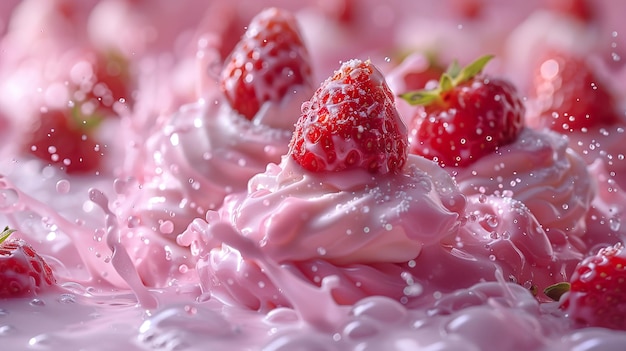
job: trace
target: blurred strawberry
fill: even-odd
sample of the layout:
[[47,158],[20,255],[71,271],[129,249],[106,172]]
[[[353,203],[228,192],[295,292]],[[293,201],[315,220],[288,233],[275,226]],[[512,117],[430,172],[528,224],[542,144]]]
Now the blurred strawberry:
[[226,61],[221,77],[221,88],[232,107],[247,119],[252,120],[255,115],[266,101],[280,102],[287,94],[293,93],[293,87],[299,85],[311,86],[311,66],[308,53],[301,38],[295,17],[287,11],[275,8],[271,8],[263,11],[253,18],[248,29]]
[[332,19],[339,23],[345,24],[349,24],[353,22],[358,15],[357,11],[358,9],[357,2],[353,0],[317,0],[317,4],[320,9],[324,15],[328,18]]
[[30,153],[42,160],[51,164],[58,165],[68,173],[83,173],[98,170],[104,156],[102,148],[92,137],[93,130],[100,120],[92,116],[88,119],[81,118],[79,106],[71,109],[58,109],[42,111],[25,140],[25,146]]
[[74,103],[103,116],[115,116],[114,103],[121,102],[132,107],[133,100],[132,91],[133,87],[132,80],[127,59],[120,55],[113,52],[105,54],[94,51],[85,51],[75,60],[69,69],[70,73],[70,87],[71,99]]
[[534,87],[530,94],[534,109],[533,113],[541,118],[539,127],[546,127],[559,132],[572,131],[578,131],[584,128],[615,123],[618,119],[615,100],[609,87],[599,78],[586,58],[560,50],[548,50],[539,61],[534,74]]
[[553,11],[567,15],[586,23],[593,22],[596,18],[596,11],[593,2],[586,0],[548,0],[546,4],[547,8]]

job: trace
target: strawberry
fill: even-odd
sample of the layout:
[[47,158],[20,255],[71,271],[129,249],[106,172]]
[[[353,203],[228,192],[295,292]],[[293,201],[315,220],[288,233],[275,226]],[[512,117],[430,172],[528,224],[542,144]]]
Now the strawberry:
[[577,19],[585,23],[593,22],[596,18],[596,14],[595,9],[590,1],[586,0],[549,0],[546,5],[549,10],[567,15]]
[[597,254],[586,258],[579,263],[572,275],[569,283],[560,283],[547,288],[544,294],[558,301],[561,308],[565,310],[569,317],[584,325],[602,327],[619,330],[626,330],[626,252],[623,252],[623,244],[618,244],[600,249]]
[[127,104],[132,104],[131,85],[131,79],[127,60],[120,55],[113,52],[107,53],[106,55],[99,52],[88,50],[80,55],[73,63],[69,70],[72,72],[70,80],[74,85],[70,86],[72,93],[71,97],[75,104],[80,105],[90,104],[84,108],[106,116],[114,116],[116,114],[113,108],[115,103],[119,101],[123,101]]
[[466,166],[482,156],[493,152],[501,146],[514,141],[524,126],[524,119],[525,108],[513,85],[506,81],[481,74],[483,68],[493,56],[484,56],[462,69],[454,62],[441,77],[437,88],[404,93],[400,96],[411,104],[417,106],[417,113],[409,124],[409,134],[410,152],[435,160],[441,165]]
[[416,65],[403,74],[402,78],[404,85],[404,89],[411,91],[416,90],[425,89],[429,83],[437,81],[445,71],[445,67],[439,64],[438,60],[432,55],[426,55],[426,59],[424,65]]
[[546,127],[558,132],[577,131],[594,126],[615,123],[618,119],[616,111],[616,103],[605,83],[599,78],[585,58],[557,50],[548,50],[539,62],[534,74],[534,90],[530,93],[535,109],[534,113],[541,118],[539,127]]
[[63,168],[68,173],[82,173],[97,170],[103,158],[103,154],[101,148],[91,135],[90,130],[98,121],[94,118],[87,120],[80,118],[79,107],[75,108],[47,110],[40,114],[36,124],[27,137],[25,145],[29,152],[40,159]]
[[357,11],[359,7],[355,0],[319,0],[316,2],[325,18],[333,19],[335,21],[339,23],[345,24],[349,24],[354,22],[358,16],[358,11]]
[[479,20],[482,16],[488,4],[486,4],[484,0],[454,0],[450,7],[456,11],[461,19],[472,20]]
[[406,161],[407,148],[406,131],[397,111],[393,94],[387,85],[381,72],[369,61],[362,61],[354,59],[344,63],[338,71],[321,84],[310,100],[302,105],[302,115],[296,124],[296,128],[290,143],[290,153],[294,160],[306,169],[313,172],[330,171],[340,171],[346,169],[362,168],[374,173],[382,173],[395,172],[402,168]]
[[30,245],[23,240],[19,239],[6,240],[14,231],[6,227],[0,235],[0,298],[29,295],[34,294],[45,288],[54,284],[55,280],[52,270],[48,264],[35,251]]
[[234,109],[251,121],[264,102],[270,101],[279,102],[285,96],[293,92],[293,87],[299,85],[311,85],[311,66],[309,60],[309,55],[304,45],[294,16],[289,12],[275,8],[271,8],[263,11],[253,18],[248,29],[230,54],[221,73],[220,86],[226,98]]

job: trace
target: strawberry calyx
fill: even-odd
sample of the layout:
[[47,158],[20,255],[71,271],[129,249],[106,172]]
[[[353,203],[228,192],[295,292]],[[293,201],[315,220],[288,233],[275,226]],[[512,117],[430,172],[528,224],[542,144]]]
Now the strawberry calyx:
[[10,229],[7,225],[2,232],[0,234],[0,244],[1,244],[7,240],[10,235],[16,231],[15,229]]
[[70,125],[74,127],[75,129],[88,134],[96,129],[101,123],[104,120],[104,116],[100,112],[96,111],[90,114],[85,114],[82,110],[82,104],[74,104],[69,110],[69,119]]
[[435,103],[443,103],[443,95],[453,89],[457,86],[468,81],[477,75],[482,72],[487,63],[493,59],[494,55],[484,55],[471,63],[464,67],[460,67],[456,59],[441,76],[439,82],[438,87],[434,89],[423,89],[400,94],[400,97],[412,105],[422,105],[424,106]]
[[562,296],[571,289],[571,284],[568,282],[560,282],[555,284],[554,284],[547,287],[543,291],[545,295],[554,301],[559,301]]

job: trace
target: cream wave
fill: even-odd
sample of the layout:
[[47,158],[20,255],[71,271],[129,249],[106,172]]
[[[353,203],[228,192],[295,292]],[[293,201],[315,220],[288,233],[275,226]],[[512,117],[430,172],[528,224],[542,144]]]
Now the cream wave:
[[[470,285],[477,281],[492,281],[499,273],[508,281],[516,283],[539,294],[538,298],[546,300],[541,291],[548,286],[568,279],[576,264],[584,256],[568,238],[543,229],[535,217],[522,202],[506,196],[476,194],[467,197],[466,213],[459,231],[441,240],[436,247],[427,247],[408,270],[426,291],[451,291]],[[432,267],[425,271],[420,267]]]
[[588,166],[588,168],[596,184],[597,192],[591,203],[591,207],[587,215],[587,232],[583,239],[588,249],[587,253],[591,255],[596,253],[600,248],[614,245],[619,242],[623,242],[623,238],[626,237],[626,194],[623,189],[612,174],[607,169],[606,163],[602,159],[598,159]]
[[222,99],[204,100],[184,106],[174,115],[166,126],[151,136],[146,143],[146,159],[143,163],[149,165],[141,170],[145,173],[136,176],[137,184],[127,189],[118,200],[118,215],[127,220],[129,226],[143,225],[167,235],[176,235],[183,231],[193,218],[202,217],[207,210],[218,208],[226,195],[244,190],[250,177],[263,171],[269,162],[280,162],[280,157],[287,152],[288,144],[292,134],[293,124],[298,116],[299,102],[308,92],[305,88],[297,89],[279,104],[266,102],[252,121],[245,120]]
[[584,161],[572,149],[568,148],[568,141],[566,137],[550,131],[536,131],[526,127],[512,144],[503,146],[495,153],[481,158],[466,168],[458,168],[446,167],[453,174],[463,194],[487,194],[498,193],[511,196],[523,202],[537,218],[546,231],[560,233],[566,236],[570,235],[581,236],[585,231],[585,218],[595,191]]
[[[431,161],[411,155],[403,173],[395,175],[375,175],[360,169],[335,173],[326,172],[322,181],[315,173],[305,172],[290,156],[285,156],[279,165],[269,164],[265,173],[254,176],[249,183],[248,192],[227,197],[223,207],[218,212],[208,211],[207,222],[195,222],[179,239],[180,244],[200,248],[192,251],[202,257],[197,267],[204,288],[219,296],[225,292],[249,307],[256,308],[263,305],[258,299],[263,296],[272,299],[279,306],[283,300],[276,294],[266,294],[272,289],[271,282],[263,278],[260,270],[253,261],[241,256],[237,249],[213,240],[212,228],[224,222],[232,224],[233,235],[240,235],[255,243],[271,260],[290,266],[317,283],[329,272],[351,277],[352,285],[345,289],[361,290],[355,293],[340,289],[336,294],[342,302],[352,303],[364,296],[363,290],[396,296],[407,284],[402,280],[400,267],[392,264],[406,262],[418,256],[424,246],[435,243],[459,229],[459,209],[464,208],[465,200],[447,174]],[[380,285],[380,281],[390,281],[395,293]]]

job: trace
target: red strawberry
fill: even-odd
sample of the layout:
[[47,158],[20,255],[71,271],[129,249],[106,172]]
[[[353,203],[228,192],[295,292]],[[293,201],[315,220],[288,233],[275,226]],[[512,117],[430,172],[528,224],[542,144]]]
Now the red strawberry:
[[0,235],[0,298],[29,295],[30,294],[35,294],[46,287],[53,285],[56,282],[51,268],[34,250],[30,245],[23,240],[19,239],[5,240],[15,231],[6,227]]
[[[93,51],[83,52],[70,68],[71,73],[72,91],[71,99],[77,104],[102,115],[115,115],[114,104],[119,101],[123,101],[127,104],[131,104],[133,99],[131,93],[131,79],[127,60],[123,57],[112,52],[105,55],[101,53]],[[84,106],[89,103],[91,106]]]
[[356,19],[358,14],[358,9],[359,7],[355,0],[318,0],[317,4],[326,18],[332,19],[339,23],[348,24],[352,23]]
[[492,57],[484,56],[462,69],[454,63],[441,77],[438,88],[431,90],[421,90],[400,95],[408,102],[418,106],[416,115],[409,125],[410,152],[435,160],[441,165],[466,166],[482,156],[493,152],[501,146],[514,141],[524,126],[524,119],[525,108],[515,89],[509,82],[481,74],[482,69]]
[[616,105],[615,100],[608,88],[597,76],[585,58],[576,56],[561,51],[553,50],[546,53],[544,58],[540,60],[535,73],[534,82],[534,89],[531,93],[535,109],[534,113],[541,117],[540,126],[549,128],[559,132],[577,130],[603,124],[611,124],[617,122]]
[[379,173],[395,172],[403,167],[406,161],[407,148],[406,131],[395,107],[394,96],[387,85],[381,72],[368,61],[352,60],[347,62],[320,86],[311,99],[302,105],[302,114],[297,123],[290,145],[290,153],[293,159],[309,171],[318,172],[360,168]]
[[97,123],[97,120],[82,120],[79,116],[79,107],[71,109],[48,110],[41,113],[36,125],[26,139],[26,146],[29,152],[40,159],[53,164],[59,165],[69,173],[79,173],[97,170],[103,158],[103,150],[90,134],[90,128],[94,127],[89,124]]
[[548,0],[547,5],[548,9],[557,12],[574,17],[586,23],[592,22],[596,17],[596,13],[594,8],[590,1],[586,0]]
[[560,307],[565,310],[569,317],[582,324],[620,330],[626,330],[626,254],[621,243],[616,245],[603,248],[595,255],[585,258],[576,268],[569,283],[561,283],[550,287],[545,290],[546,295],[560,301]]
[[430,56],[426,56],[427,61],[422,65],[415,65],[405,72],[402,77],[404,84],[404,89],[411,91],[416,90],[425,89],[428,83],[437,81],[445,71],[445,67],[439,64],[436,58]]
[[458,13],[462,19],[473,20],[479,20],[485,11],[487,5],[484,0],[454,0],[450,7]]
[[233,108],[251,121],[264,102],[269,101],[280,102],[285,95],[293,92],[293,87],[299,85],[311,86],[311,67],[308,54],[299,32],[295,17],[289,12],[275,8],[271,8],[263,11],[253,18],[248,29],[230,55],[221,74],[221,88]]

